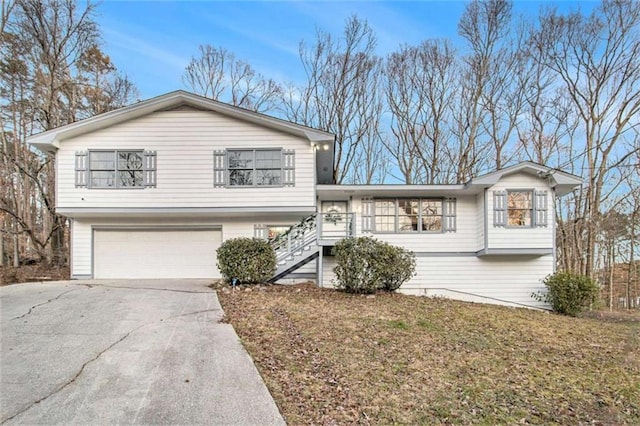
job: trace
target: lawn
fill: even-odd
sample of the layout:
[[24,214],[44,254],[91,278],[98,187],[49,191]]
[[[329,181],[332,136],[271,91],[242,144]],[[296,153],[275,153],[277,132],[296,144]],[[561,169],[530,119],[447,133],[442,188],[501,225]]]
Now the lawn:
[[631,315],[609,319],[564,317],[544,312],[391,294],[370,296],[350,295],[309,285],[240,288],[218,292],[229,322],[233,324],[289,424],[331,424],[354,423],[377,424],[435,424],[440,423],[473,424],[554,424],[640,424],[640,317]]

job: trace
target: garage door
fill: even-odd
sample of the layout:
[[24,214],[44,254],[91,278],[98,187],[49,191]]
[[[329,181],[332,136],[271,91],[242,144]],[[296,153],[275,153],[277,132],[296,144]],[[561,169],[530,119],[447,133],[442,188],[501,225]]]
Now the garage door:
[[98,279],[113,278],[208,278],[220,276],[216,266],[216,249],[221,245],[221,230],[94,230],[94,277]]

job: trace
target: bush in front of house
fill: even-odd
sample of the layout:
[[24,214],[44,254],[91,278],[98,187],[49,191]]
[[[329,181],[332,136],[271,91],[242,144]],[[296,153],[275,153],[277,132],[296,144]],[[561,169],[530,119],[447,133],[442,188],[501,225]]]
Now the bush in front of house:
[[415,274],[415,257],[411,252],[374,239],[369,237],[359,237],[357,238],[346,238],[337,243],[334,249],[336,264],[334,270],[336,277],[336,288],[352,293],[370,294],[380,290],[394,291]]
[[382,242],[379,246],[377,261],[382,268],[381,275],[381,279],[382,289],[388,291],[394,291],[400,288],[402,284],[410,279],[415,275],[416,261],[413,253],[405,249]]
[[267,241],[255,238],[236,238],[225,241],[217,250],[217,266],[226,281],[231,282],[234,278],[237,279],[239,284],[252,284],[265,282],[272,277],[276,267],[276,258],[274,250]]
[[543,281],[548,291],[533,293],[532,297],[538,301],[548,303],[554,311],[564,315],[575,316],[586,309],[596,301],[599,293],[599,288],[597,284],[588,277],[568,272],[558,272],[548,276]]

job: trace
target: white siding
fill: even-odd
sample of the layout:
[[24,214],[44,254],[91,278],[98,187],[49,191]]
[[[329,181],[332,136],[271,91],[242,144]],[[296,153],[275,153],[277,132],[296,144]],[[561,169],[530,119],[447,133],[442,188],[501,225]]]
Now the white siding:
[[[495,185],[489,189],[487,200],[489,217],[488,238],[488,248],[493,249],[516,248],[546,248],[551,249],[553,244],[553,230],[552,221],[555,220],[553,214],[553,210],[554,203],[553,194],[548,185],[544,180],[528,174],[520,174],[504,177]],[[547,190],[548,204],[547,219],[548,225],[544,227],[522,228],[496,227],[493,224],[493,191],[503,191],[511,189],[522,189]]]
[[[445,297],[457,300],[515,306],[546,308],[547,306],[534,300],[531,296],[532,292],[545,290],[541,280],[553,271],[553,256],[534,257],[514,256],[507,257],[501,256],[479,258],[474,256],[444,257],[417,257],[416,276],[402,286],[400,292],[411,295]],[[323,262],[323,287],[333,288],[335,257],[324,257]]]
[[[191,109],[183,109],[156,113],[64,141],[57,155],[58,167],[58,177],[57,206],[61,208],[84,207],[246,207],[311,206],[315,204],[314,183],[315,167],[314,152],[307,140],[253,124],[227,117],[219,114]],[[295,186],[279,188],[213,188],[213,151],[234,148],[279,148],[295,150]],[[75,187],[75,152],[93,149],[138,149],[157,151],[157,187],[141,189],[92,189]]]
[[73,220],[71,224],[72,229],[71,232],[71,277],[84,276],[90,276],[92,273],[91,263],[92,257],[92,248],[91,225],[90,223]]
[[545,289],[541,281],[544,277],[553,272],[553,257],[549,255],[540,257],[511,256],[475,257],[422,257],[417,259],[416,276],[401,287],[400,291],[407,294],[448,297],[454,299],[478,302],[537,307],[546,307],[532,298],[530,293]]
[[324,256],[322,260],[322,278],[323,282],[320,283],[320,287],[330,288],[334,288],[334,284],[335,276],[334,269],[336,265],[335,258],[334,256]]
[[[380,233],[366,234],[374,237],[379,240],[403,247],[414,252],[477,252],[477,216],[476,196],[461,196],[456,198],[457,228],[456,232],[422,233]],[[362,231],[361,198],[355,198],[352,203],[352,210],[356,212],[356,231],[358,236],[363,235]]]
[[[102,219],[82,220],[76,219],[72,221],[72,243],[71,276],[77,278],[89,277],[93,274],[92,260],[93,242],[92,227],[126,228],[143,229],[169,227],[190,229],[204,227],[220,227],[222,231],[222,241],[239,237],[254,237],[254,226],[258,220],[252,219],[236,219],[228,218],[212,219],[207,221],[192,219],[127,219],[112,218],[108,219]],[[314,260],[299,269],[297,273],[316,273],[316,261]],[[276,219],[276,223],[286,223]]]

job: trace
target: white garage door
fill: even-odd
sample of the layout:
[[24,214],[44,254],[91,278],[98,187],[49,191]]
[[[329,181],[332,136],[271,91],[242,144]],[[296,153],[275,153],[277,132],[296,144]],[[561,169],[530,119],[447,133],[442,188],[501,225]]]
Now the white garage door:
[[113,278],[208,278],[220,276],[216,264],[216,250],[221,244],[221,230],[94,230],[94,277],[98,279]]

